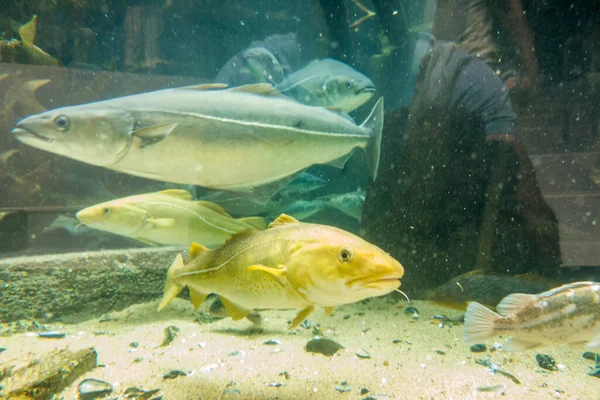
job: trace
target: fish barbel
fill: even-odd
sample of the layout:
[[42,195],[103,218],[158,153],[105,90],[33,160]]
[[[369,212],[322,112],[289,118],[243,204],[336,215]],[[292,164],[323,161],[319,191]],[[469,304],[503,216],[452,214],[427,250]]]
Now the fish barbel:
[[586,345],[586,347],[600,347],[600,282],[574,282],[536,295],[517,293],[505,297],[497,306],[498,314],[476,302],[471,302],[466,311],[463,335],[466,344],[476,343],[497,335],[513,335],[510,339],[502,347],[508,351],[518,351],[535,348],[541,345],[555,345],[559,344]]
[[[278,189],[312,164],[328,164],[341,168],[356,148],[362,148],[367,152],[372,178],[376,177],[379,160],[383,114],[383,99],[379,100],[365,122],[359,126],[342,114],[319,107],[306,106],[279,94],[270,84],[257,84],[225,89],[223,84],[210,84],[190,87],[163,90],[52,110],[25,118],[19,122],[13,132],[18,140],[34,147],[94,165],[151,179],[182,184],[191,184],[216,189],[253,192],[265,202]],[[259,193],[258,186],[263,186],[264,193]]]
[[218,205],[205,201],[192,201],[192,194],[185,190],[171,189],[154,193],[148,193],[121,198],[98,204],[79,211],[76,216],[82,223],[92,228],[113,233],[132,238],[147,244],[158,245],[179,245],[186,246],[193,242],[198,242],[208,247],[215,247],[221,245],[233,234],[248,229],[266,229],[265,219],[258,217],[241,218],[236,219],[229,215]]
[[222,246],[212,251],[196,244],[192,244],[187,260],[178,255],[168,272],[163,298],[158,308],[160,312],[186,285],[190,290],[191,301],[197,309],[210,293],[218,294],[232,319],[237,320],[244,318],[254,309],[302,309],[293,320],[290,329],[297,326],[317,307],[324,307],[327,313],[331,313],[336,306],[359,301],[368,297],[384,295],[398,288],[404,271],[400,263],[379,248],[343,230],[323,225],[303,223],[282,213],[265,231],[245,231],[234,236]]

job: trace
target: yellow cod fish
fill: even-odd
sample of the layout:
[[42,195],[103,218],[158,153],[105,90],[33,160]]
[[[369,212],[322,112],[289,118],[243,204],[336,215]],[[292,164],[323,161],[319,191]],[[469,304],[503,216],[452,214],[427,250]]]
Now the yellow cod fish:
[[498,314],[476,302],[470,303],[466,311],[463,335],[466,344],[478,343],[496,335],[513,335],[502,348],[510,352],[530,349],[543,345],[574,344],[572,345],[584,344],[588,347],[600,347],[600,282],[574,282],[536,295],[517,293],[505,297],[497,306]]
[[213,203],[205,201],[192,201],[192,194],[185,190],[173,189],[152,193],[142,194],[118,199],[98,204],[79,211],[75,216],[84,224],[93,228],[133,238],[147,244],[176,245],[186,246],[195,241],[209,247],[215,247],[221,245],[231,236],[237,232],[249,229],[266,229],[265,219],[258,217],[253,217],[236,219],[227,213],[219,206]]
[[328,315],[337,306],[362,300],[369,297],[383,295],[397,289],[404,272],[402,265],[384,251],[354,235],[334,227],[299,222],[286,214],[282,214],[264,231],[245,231],[234,236],[218,249],[210,250],[193,243],[186,263],[179,254],[168,272],[163,298],[157,310],[162,310],[184,287],[188,286],[192,303],[197,309],[210,293],[218,294],[232,319],[237,320],[244,318],[254,309],[302,309],[292,321],[290,329],[296,328],[316,307],[324,307]]

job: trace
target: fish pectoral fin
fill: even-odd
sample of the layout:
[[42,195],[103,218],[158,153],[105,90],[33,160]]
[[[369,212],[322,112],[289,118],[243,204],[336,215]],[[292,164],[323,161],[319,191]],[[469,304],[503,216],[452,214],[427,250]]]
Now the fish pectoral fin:
[[229,85],[225,83],[210,83],[206,84],[202,84],[178,88],[177,90],[214,90],[227,88]]
[[334,167],[339,169],[343,169],[346,163],[350,158],[353,154],[353,151],[350,151],[350,152],[340,157],[329,162],[328,165],[330,165]]
[[245,318],[250,312],[250,310],[244,308],[231,302],[224,297],[220,296],[222,302],[230,317],[235,321]]
[[286,273],[286,269],[284,265],[276,268],[270,267],[265,266],[260,264],[255,265],[247,266],[246,271],[250,272],[251,271],[262,271],[266,273],[280,285],[283,287]]
[[198,205],[206,208],[228,217],[232,216],[228,213],[227,213],[225,209],[219,205],[208,201],[200,200],[198,200],[194,202]]
[[505,297],[501,301],[497,306],[497,310],[499,314],[506,316],[515,314],[522,309],[527,306],[538,300],[538,296],[536,295],[519,293],[515,293]]
[[209,251],[210,250],[206,247],[202,245],[195,242],[193,242],[190,246],[188,253],[187,260],[186,258],[186,263],[190,262],[193,259],[197,257],[197,256],[205,251]]
[[283,213],[272,222],[268,225],[268,229],[273,228],[278,226],[290,224],[295,223],[299,223],[299,221],[291,216]]
[[536,343],[528,341],[513,337],[506,341],[502,346],[503,349],[508,352],[517,352],[526,350],[533,349],[541,345],[540,343]]
[[300,311],[292,321],[288,329],[291,330],[297,327],[314,311],[315,307],[311,305]]
[[160,191],[157,194],[165,195],[183,200],[190,201],[192,200],[192,195],[189,191],[182,189],[170,189],[166,190]]
[[227,89],[231,91],[251,93],[266,96],[281,96],[281,94],[273,85],[266,83],[259,83],[255,84],[249,84],[229,89]]
[[153,227],[164,228],[170,227],[174,225],[175,223],[175,219],[173,218],[149,218],[145,221]]
[[326,316],[328,316],[332,314],[335,310],[336,307],[334,306],[332,307],[325,307],[324,311]]
[[198,309],[200,306],[205,300],[208,295],[200,292],[190,287],[189,288],[191,301],[195,309]]
[[175,259],[168,271],[167,278],[165,283],[163,296],[161,302],[158,307],[157,311],[160,311],[166,307],[180,292],[184,286],[176,281],[176,277],[178,272],[184,267],[184,263],[181,254],[178,254]]
[[248,217],[244,218],[241,218],[237,220],[255,228],[259,230],[265,230],[267,227],[265,220],[263,217]]
[[129,133],[131,136],[140,140],[139,148],[143,148],[159,142],[167,138],[178,125],[177,123],[171,123],[173,124],[154,125],[138,129]]

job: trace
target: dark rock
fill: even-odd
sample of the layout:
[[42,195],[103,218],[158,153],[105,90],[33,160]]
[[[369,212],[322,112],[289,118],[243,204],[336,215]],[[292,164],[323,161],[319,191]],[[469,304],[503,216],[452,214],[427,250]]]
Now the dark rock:
[[415,307],[410,306],[405,308],[403,313],[405,314],[409,314],[414,319],[418,319],[419,317],[419,310]]
[[163,379],[165,380],[170,379],[174,379],[180,376],[187,376],[187,373],[183,371],[179,370],[171,370],[163,375]]
[[484,344],[475,344],[470,347],[470,351],[473,352],[477,353],[484,352],[487,350],[487,346]]
[[345,348],[343,346],[332,340],[324,338],[316,338],[311,340],[307,343],[305,348],[307,352],[319,353],[328,356],[332,356],[340,350]]
[[369,389],[366,388],[362,388],[360,392],[361,395],[365,395],[365,394],[369,393]]
[[547,370],[549,370],[553,371],[558,370],[555,360],[549,355],[539,353],[541,354],[536,354],[536,359],[538,366]]
[[278,345],[282,343],[278,340],[273,339],[269,339],[262,343],[265,345]]
[[590,352],[584,352],[582,356],[584,358],[589,360],[594,361],[598,364],[598,363],[600,360],[600,355],[596,354],[598,353]]
[[139,347],[139,343],[137,342],[131,342],[130,344],[129,342],[129,347],[133,348],[137,348]]

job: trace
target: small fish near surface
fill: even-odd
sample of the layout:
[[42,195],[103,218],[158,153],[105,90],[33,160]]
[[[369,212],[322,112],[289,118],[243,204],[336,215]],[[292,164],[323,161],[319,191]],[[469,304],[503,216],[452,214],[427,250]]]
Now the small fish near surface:
[[509,295],[498,304],[498,314],[476,302],[470,303],[466,311],[463,335],[466,344],[478,343],[496,335],[513,335],[502,347],[508,352],[532,349],[542,345],[556,345],[561,344],[582,345],[591,348],[600,346],[600,282],[574,282],[536,295],[517,293]]
[[30,146],[94,165],[155,180],[183,184],[197,185],[215,189],[250,192],[265,202],[279,189],[313,164],[328,164],[341,169],[357,147],[366,151],[372,178],[376,178],[379,163],[383,117],[383,98],[379,99],[368,118],[359,126],[342,114],[320,107],[306,106],[281,94],[268,84],[257,84],[225,89],[223,84],[209,84],[182,88],[162,90],[76,106],[59,108],[25,118],[18,123],[13,133],[18,140]]
[[537,294],[552,289],[560,284],[552,279],[533,274],[509,275],[495,274],[480,270],[474,270],[451,279],[428,294],[428,300],[443,307],[461,310],[465,310],[469,302],[475,301],[494,309],[503,298],[513,293]]
[[89,227],[129,237],[147,244],[158,245],[179,245],[186,246],[195,241],[209,247],[213,247],[221,245],[232,235],[240,231],[251,229],[266,229],[265,219],[258,217],[253,217],[236,219],[229,215],[218,205],[204,201],[192,201],[192,194],[185,190],[172,189],[159,192],[136,195],[118,199],[95,205],[79,211],[76,216],[80,221]]
[[373,82],[367,77],[346,64],[332,59],[314,60],[305,67],[291,74],[275,87],[278,91],[295,99],[300,102],[308,105],[326,107],[337,107],[346,113],[355,110],[369,100],[376,91]]
[[227,311],[234,321],[244,318],[254,309],[302,309],[292,321],[290,329],[297,327],[316,307],[324,307],[327,314],[331,313],[336,306],[354,302],[373,296],[380,296],[398,289],[404,270],[400,263],[379,248],[345,231],[329,226],[299,222],[292,217],[282,214],[264,231],[246,231],[235,235],[222,246],[213,251],[192,243],[187,261],[178,255],[168,272],[163,298],[158,308],[162,310],[186,285],[190,290],[191,301],[197,309],[211,292],[219,295]]

